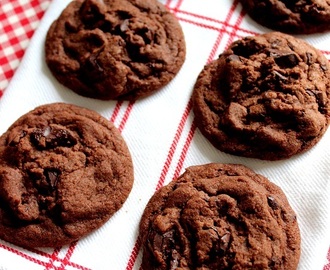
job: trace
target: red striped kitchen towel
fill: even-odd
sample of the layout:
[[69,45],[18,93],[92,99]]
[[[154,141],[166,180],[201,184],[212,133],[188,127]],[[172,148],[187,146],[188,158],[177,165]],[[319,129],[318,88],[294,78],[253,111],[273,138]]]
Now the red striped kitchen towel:
[[[35,0],[0,0],[0,132],[3,133],[16,118],[39,105],[59,101],[76,104],[95,110],[113,122],[119,128],[129,147],[132,155],[135,169],[135,180],[132,192],[124,205],[103,227],[86,237],[71,245],[54,249],[48,248],[24,249],[0,240],[0,270],[75,269],[139,269],[142,255],[138,234],[138,224],[145,205],[154,192],[180,174],[188,166],[212,162],[241,163],[264,175],[283,189],[297,214],[302,236],[302,251],[299,270],[321,269],[329,270],[329,252],[327,256],[330,240],[330,209],[330,181],[329,177],[330,161],[330,135],[329,130],[315,147],[306,153],[284,161],[271,162],[237,157],[219,152],[203,137],[194,125],[190,97],[197,76],[205,64],[216,58],[232,41],[247,35],[252,35],[270,31],[253,22],[242,10],[241,6],[237,0],[210,0],[206,1],[188,0],[166,0],[162,1],[178,18],[183,28],[187,46],[187,58],[181,70],[172,82],[159,92],[145,99],[133,102],[99,101],[79,96],[59,84],[51,75],[45,64],[43,51],[45,36],[50,25],[68,3],[67,0]],[[301,37],[322,51],[329,58],[330,33],[305,36]],[[47,13],[42,15],[50,3]],[[35,33],[34,29],[39,25]]]

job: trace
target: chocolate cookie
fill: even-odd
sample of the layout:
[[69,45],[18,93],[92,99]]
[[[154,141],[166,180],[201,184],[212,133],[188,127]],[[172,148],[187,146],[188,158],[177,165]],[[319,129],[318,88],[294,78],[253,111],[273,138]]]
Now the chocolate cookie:
[[330,66],[327,59],[315,48],[303,41],[282,33],[275,32],[257,36],[244,38],[235,42],[215,60],[206,66],[200,74],[195,85],[192,99],[196,123],[201,131],[215,147],[225,152],[237,155],[269,160],[285,159],[310,148],[318,142],[328,127],[330,114]]
[[39,107],[19,118],[0,138],[0,238],[12,243],[22,246],[29,247],[45,246],[54,247],[67,244],[78,239],[103,225],[123,204],[130,192],[133,182],[133,167],[129,151],[118,130],[108,121],[96,112],[83,108],[62,103],[56,103]]
[[240,0],[240,1],[245,9],[252,18],[260,24],[275,30],[281,31],[286,33],[299,34],[306,34],[329,31],[330,29],[330,0],[302,0],[298,1],[286,0],[264,0],[260,1],[250,0]]
[[295,214],[288,202],[285,195],[279,187],[269,181],[264,177],[255,173],[245,166],[229,164],[208,164],[187,168],[185,173],[178,178],[156,192],[147,205],[142,217],[140,225],[140,232],[143,248],[142,270],[187,269],[277,269],[296,270],[300,255],[300,234]]
[[93,98],[106,100],[111,99],[121,99],[132,100],[146,96],[166,85],[177,73],[183,64],[185,57],[185,43],[182,30],[175,16],[168,11],[163,5],[156,0],[114,0],[110,1],[90,0],[78,0],[70,3],[50,28],[47,35],[45,47],[46,61],[51,71],[59,82],[81,95]]

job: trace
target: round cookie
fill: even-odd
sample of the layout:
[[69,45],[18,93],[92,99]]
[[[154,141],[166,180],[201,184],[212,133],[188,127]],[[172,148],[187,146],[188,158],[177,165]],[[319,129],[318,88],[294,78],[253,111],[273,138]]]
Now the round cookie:
[[298,1],[282,0],[265,0],[261,1],[249,0],[240,0],[244,8],[247,12],[254,20],[262,25],[282,32],[294,34],[308,34],[329,31],[330,29],[330,0],[302,0]]
[[114,0],[110,1],[90,0],[77,0],[70,3],[64,10],[56,21],[51,25],[46,38],[45,49],[46,61],[49,68],[58,81],[80,95],[103,100],[115,99],[134,100],[151,94],[169,83],[179,71],[185,59],[185,43],[183,33],[178,21],[175,16],[156,0]]
[[283,191],[277,186],[264,177],[255,173],[244,165],[226,164],[218,164],[214,163],[190,167],[178,178],[156,192],[147,204],[140,223],[140,235],[143,247],[142,270],[189,269],[277,269],[296,270],[300,255],[300,234],[295,213],[290,206]]
[[73,105],[61,103],[55,103],[38,107],[19,118],[0,138],[0,238],[20,246],[29,247],[51,247],[62,246],[78,239],[103,225],[123,204],[131,191],[133,180],[133,166],[129,151],[121,135],[114,125],[96,112]]
[[329,124],[330,108],[329,102],[330,96],[330,66],[328,60],[315,48],[300,39],[277,32],[273,32],[253,37],[246,37],[231,44],[229,48],[220,55],[218,59],[205,66],[197,79],[192,97],[196,124],[204,135],[217,148],[225,152],[237,155],[268,160],[286,159],[298,153],[308,150],[317,143],[325,132]]

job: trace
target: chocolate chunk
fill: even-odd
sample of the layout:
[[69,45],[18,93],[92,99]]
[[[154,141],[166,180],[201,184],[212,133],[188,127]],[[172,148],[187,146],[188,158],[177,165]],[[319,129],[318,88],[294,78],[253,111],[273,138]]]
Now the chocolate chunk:
[[100,9],[100,6],[96,4],[92,1],[83,1],[83,2],[79,10],[81,17],[84,22],[88,28],[93,28],[93,27],[97,22],[105,20],[104,19],[104,15]]
[[104,69],[99,62],[98,58],[99,54],[98,53],[96,54],[92,54],[88,57],[87,57],[85,62],[84,63],[81,68],[81,80],[85,82],[87,84],[91,84],[98,81],[102,81],[105,77]]
[[49,127],[48,127],[44,129],[36,129],[32,132],[30,136],[31,142],[36,147],[42,149],[51,149],[53,148],[62,146],[63,147],[70,147],[74,146],[77,142],[77,141],[67,130],[59,129],[53,129]]
[[299,60],[296,54],[291,52],[287,52],[278,50],[271,50],[270,52],[270,56],[273,57],[277,65],[282,68],[291,68],[295,66],[299,63]]
[[59,180],[60,171],[56,169],[45,169],[44,174],[49,185],[51,189],[51,190],[55,190],[58,182]]
[[11,146],[17,146],[15,145],[19,144],[20,140],[26,136],[27,132],[24,130],[21,131],[13,137],[8,139],[8,145]]

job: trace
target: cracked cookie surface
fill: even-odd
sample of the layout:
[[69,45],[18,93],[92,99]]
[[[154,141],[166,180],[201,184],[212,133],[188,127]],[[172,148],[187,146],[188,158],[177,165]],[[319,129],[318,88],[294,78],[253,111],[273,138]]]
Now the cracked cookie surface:
[[55,103],[38,107],[19,118],[0,138],[0,237],[9,242],[26,247],[37,247],[42,246],[55,247],[67,244],[78,239],[103,225],[124,203],[130,192],[133,182],[133,167],[131,157],[125,142],[116,127],[96,112],[73,105],[61,103]]
[[243,156],[269,160],[285,159],[309,149],[318,142],[327,129],[330,115],[330,66],[328,60],[315,48],[300,39],[277,32],[273,32],[262,35],[244,38],[235,42],[215,60],[204,67],[195,84],[192,99],[197,126],[216,148],[228,153]]
[[308,34],[320,32],[330,31],[330,0],[264,0],[260,1],[248,0],[240,0],[243,6],[251,17],[256,21],[262,25],[278,31],[294,34]]
[[111,99],[119,99],[134,100],[151,94],[164,86],[173,79],[181,67],[185,59],[185,43],[183,33],[176,17],[165,8],[162,4],[155,0],[115,0],[111,1],[87,0],[78,0],[69,4],[58,18],[51,26],[48,32],[45,45],[46,61],[49,68],[59,82],[81,95],[93,98],[106,100]]
[[178,179],[171,182],[157,191],[149,201],[143,214],[140,225],[140,235],[143,247],[143,257],[141,266],[144,270],[187,269],[280,269],[296,270],[300,255],[300,235],[295,213],[290,206],[285,195],[281,189],[264,177],[242,165],[214,163],[189,167]]

